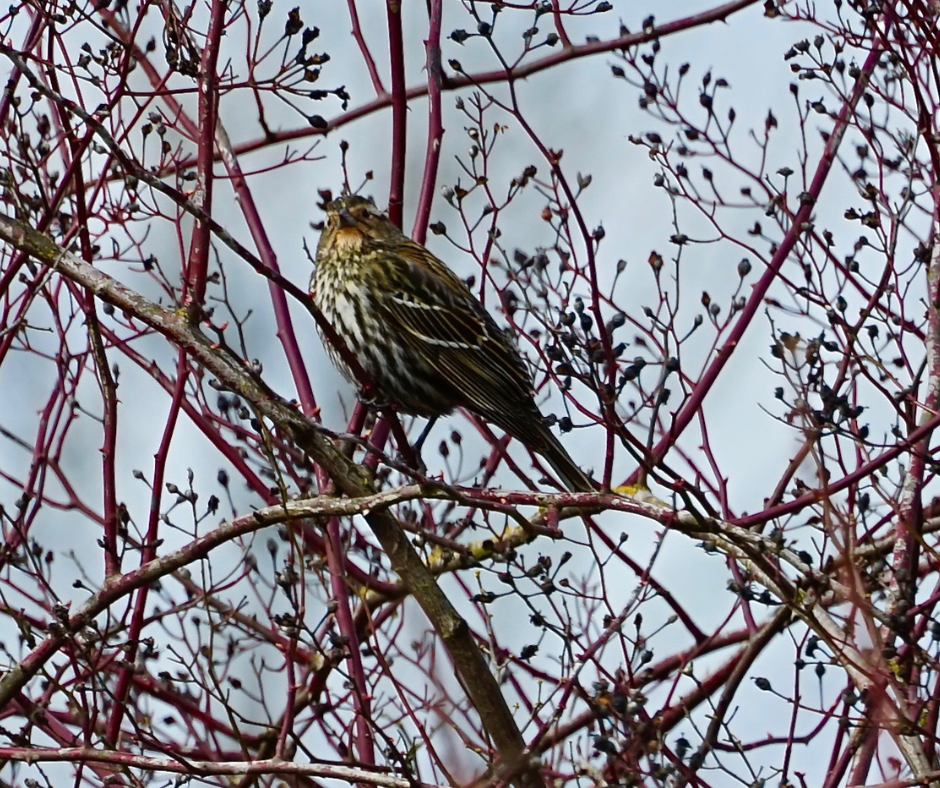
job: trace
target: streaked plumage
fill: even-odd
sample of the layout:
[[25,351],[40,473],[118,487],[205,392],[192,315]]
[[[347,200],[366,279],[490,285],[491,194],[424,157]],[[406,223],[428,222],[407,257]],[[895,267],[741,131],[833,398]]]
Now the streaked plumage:
[[[594,490],[591,480],[580,470],[548,428],[535,403],[532,383],[520,354],[462,280],[425,248],[406,237],[367,199],[350,194],[327,204],[327,218],[318,246],[315,271],[311,283],[313,300],[366,372],[382,397],[398,405],[403,412],[424,416],[440,416],[462,406],[491,422],[542,455],[571,490]],[[333,361],[348,379],[356,383],[335,349],[323,341]]]

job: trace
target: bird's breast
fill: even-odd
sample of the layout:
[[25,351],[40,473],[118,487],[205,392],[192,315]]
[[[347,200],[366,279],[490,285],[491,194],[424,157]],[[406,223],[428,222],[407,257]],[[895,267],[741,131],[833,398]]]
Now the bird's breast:
[[358,251],[362,248],[365,237],[363,233],[356,227],[343,227],[336,230],[334,234],[333,242],[336,252],[341,254]]

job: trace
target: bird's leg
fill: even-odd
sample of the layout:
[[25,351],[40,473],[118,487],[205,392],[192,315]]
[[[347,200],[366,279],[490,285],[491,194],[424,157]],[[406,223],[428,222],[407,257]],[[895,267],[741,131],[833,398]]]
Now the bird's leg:
[[424,432],[419,438],[419,443],[413,448],[409,441],[396,412],[390,406],[382,409],[383,415],[388,421],[400,455],[407,465],[422,475],[426,475],[427,469],[420,457],[420,443],[424,438]]
[[439,416],[431,416],[415,443],[414,442],[413,449],[419,462],[423,465],[423,461],[421,459],[421,454],[423,447],[423,445],[436,422]]

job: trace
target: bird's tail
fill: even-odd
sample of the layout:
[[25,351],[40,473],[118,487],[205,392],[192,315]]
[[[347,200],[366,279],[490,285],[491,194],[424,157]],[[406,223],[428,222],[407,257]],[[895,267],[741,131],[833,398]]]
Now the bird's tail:
[[595,492],[599,487],[588,475],[584,473],[567,452],[559,441],[545,425],[540,432],[540,445],[537,449],[568,489],[573,492]]
[[522,408],[508,408],[483,413],[484,417],[524,444],[528,449],[541,455],[555,472],[568,490],[572,492],[595,492],[600,488],[590,477],[581,470],[546,424],[542,415],[529,400]]

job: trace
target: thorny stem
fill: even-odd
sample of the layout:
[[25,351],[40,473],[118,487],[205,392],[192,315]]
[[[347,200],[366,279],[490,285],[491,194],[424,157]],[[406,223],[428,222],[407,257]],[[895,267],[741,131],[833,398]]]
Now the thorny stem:
[[367,68],[371,82],[377,96],[387,95],[373,57],[363,35],[360,24],[357,5],[357,0],[346,0],[352,27],[352,34],[356,42]]
[[[211,0],[210,22],[200,66],[198,113],[196,180],[192,201],[202,211],[210,214],[215,181],[212,170],[215,159],[215,137],[219,99],[217,66],[219,54],[219,45],[224,29],[224,20],[227,4],[221,0]],[[199,220],[195,225],[184,278],[183,305],[190,311],[191,319],[201,320],[205,297],[210,249],[211,228],[206,222]]]
[[426,241],[427,228],[434,196],[438,181],[438,172],[443,134],[441,93],[442,77],[441,49],[440,47],[443,0],[430,0],[430,16],[428,36],[425,42],[427,62],[429,111],[425,163],[412,234],[412,238],[417,242],[422,244]]
[[407,131],[407,96],[405,80],[404,50],[401,14],[402,10],[400,0],[386,0],[386,10],[388,33],[391,80],[391,90],[390,101],[392,109],[390,162],[391,166],[388,206],[388,214],[391,221],[400,228],[403,220],[403,212]]

